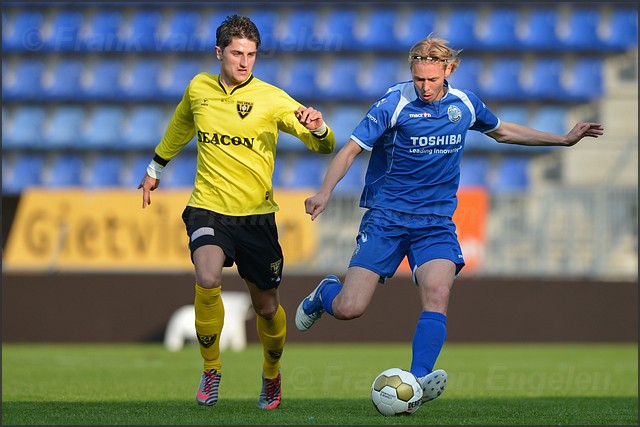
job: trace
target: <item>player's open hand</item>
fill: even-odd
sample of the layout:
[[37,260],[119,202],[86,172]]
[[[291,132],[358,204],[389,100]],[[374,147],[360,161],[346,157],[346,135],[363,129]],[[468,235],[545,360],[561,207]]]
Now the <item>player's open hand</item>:
[[137,188],[140,189],[142,188],[143,192],[142,208],[144,209],[146,206],[151,204],[150,192],[154,190],[159,187],[160,180],[155,178],[150,177],[146,172],[145,175]]
[[323,123],[322,113],[319,111],[311,107],[303,108],[305,107],[299,107],[294,113],[299,122],[309,130],[312,131],[317,129],[321,127]]
[[585,122],[581,122],[576,124],[566,136],[568,145],[570,146],[574,145],[578,142],[585,137],[591,137],[596,138],[604,134],[604,129],[602,125],[598,123]]

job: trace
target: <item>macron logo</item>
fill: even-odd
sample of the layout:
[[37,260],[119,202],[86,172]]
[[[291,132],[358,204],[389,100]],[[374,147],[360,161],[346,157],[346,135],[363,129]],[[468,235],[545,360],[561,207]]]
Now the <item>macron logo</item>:
[[431,117],[431,114],[427,112],[424,112],[420,113],[410,113],[409,116],[411,118],[426,118]]

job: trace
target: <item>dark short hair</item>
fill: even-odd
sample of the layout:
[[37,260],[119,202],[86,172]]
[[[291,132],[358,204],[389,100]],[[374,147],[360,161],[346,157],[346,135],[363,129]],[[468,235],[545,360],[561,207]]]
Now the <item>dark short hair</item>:
[[233,15],[227,17],[217,29],[216,32],[216,46],[223,50],[230,44],[234,38],[243,38],[256,42],[256,49],[261,45],[261,38],[257,26],[247,17],[237,15]]

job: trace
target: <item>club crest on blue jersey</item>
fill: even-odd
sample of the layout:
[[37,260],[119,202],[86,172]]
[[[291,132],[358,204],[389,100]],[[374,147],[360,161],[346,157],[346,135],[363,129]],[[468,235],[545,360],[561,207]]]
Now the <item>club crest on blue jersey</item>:
[[251,111],[254,103],[242,101],[237,101],[237,111],[240,117],[240,118],[244,119]]
[[447,110],[449,120],[453,123],[460,121],[462,116],[461,111],[458,107],[454,105],[450,105],[448,108],[448,112]]

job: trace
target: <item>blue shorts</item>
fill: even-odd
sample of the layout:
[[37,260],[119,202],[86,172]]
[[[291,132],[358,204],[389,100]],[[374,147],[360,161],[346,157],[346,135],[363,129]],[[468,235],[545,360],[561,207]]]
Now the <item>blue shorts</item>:
[[391,210],[369,209],[363,216],[356,241],[356,246],[348,267],[357,266],[370,270],[380,275],[382,282],[393,276],[403,259],[407,256],[410,268],[413,273],[421,265],[433,259],[447,259],[456,264],[456,276],[460,271],[465,263],[457,236],[455,224],[450,217],[430,215],[409,214]]

